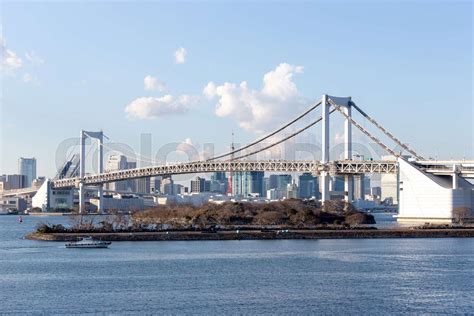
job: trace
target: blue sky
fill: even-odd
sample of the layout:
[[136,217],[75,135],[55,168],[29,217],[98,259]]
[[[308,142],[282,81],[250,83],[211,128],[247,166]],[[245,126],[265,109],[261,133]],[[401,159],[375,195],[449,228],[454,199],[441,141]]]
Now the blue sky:
[[[245,143],[295,116],[324,93],[352,96],[355,102],[395,134],[425,155],[440,158],[473,158],[472,45],[472,3],[448,1],[356,2],[212,2],[125,2],[121,3],[79,2],[17,2],[2,1],[1,13],[3,49],[1,116],[1,173],[15,173],[19,156],[35,156],[38,160],[38,175],[54,176],[57,147],[63,140],[79,135],[80,129],[103,130],[113,141],[125,143],[138,151],[140,134],[151,133],[154,153],[164,144],[186,142],[199,146],[214,142],[216,153],[226,150],[234,130],[236,142]],[[181,46],[186,52],[181,64],[177,63],[174,54]],[[319,140],[319,126],[305,138]],[[145,76],[151,76],[155,83],[145,89]],[[263,82],[265,74],[269,74],[267,84]]]

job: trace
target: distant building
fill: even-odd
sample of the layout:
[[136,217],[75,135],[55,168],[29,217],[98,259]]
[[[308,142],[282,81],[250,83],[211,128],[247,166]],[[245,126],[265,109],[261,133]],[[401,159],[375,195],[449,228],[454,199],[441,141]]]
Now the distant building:
[[215,172],[211,175],[210,186],[210,191],[212,192],[225,194],[227,192],[228,184],[228,180],[225,174],[225,172]]
[[306,199],[314,197],[318,199],[319,197],[319,191],[318,178],[314,176],[310,173],[303,173],[303,174],[299,176],[299,197],[303,199]]
[[[105,172],[110,172],[122,170],[126,170],[131,165],[127,161],[126,156],[122,155],[110,155],[107,160],[105,168]],[[106,189],[114,191],[126,191],[130,185],[129,180],[125,180],[121,181],[118,181],[106,184]]]
[[162,192],[160,190],[162,177],[161,176],[151,177],[150,184],[151,188],[150,188],[152,193],[158,193]]
[[16,174],[12,174],[14,175],[7,175],[6,178],[6,190],[19,189],[27,187],[29,187],[29,185],[27,185],[27,177],[24,175]]
[[381,195],[381,187],[379,186],[375,186],[371,187],[371,195],[376,196],[374,197],[379,197],[380,199]]
[[20,175],[24,175],[26,177],[24,187],[30,187],[32,183],[32,182],[36,177],[36,158],[28,158],[20,157],[18,161],[18,172]]
[[292,181],[292,176],[288,174],[276,174],[278,175],[272,174],[274,175],[270,175],[268,185],[269,185],[268,189],[275,189],[286,190],[288,183],[289,185]]
[[171,177],[166,177],[161,180],[161,185],[160,190],[162,194],[169,195],[174,195],[174,183]]
[[287,198],[291,198],[295,199],[299,198],[299,189],[294,179],[292,183],[287,185],[287,189],[286,196]]
[[234,195],[241,196],[245,197],[257,194],[261,197],[264,197],[265,195],[263,184],[264,172],[258,171],[252,171],[250,172],[234,172],[232,180],[233,180],[232,187]]
[[135,179],[135,182],[136,190],[131,192],[145,193],[149,193],[151,192],[150,183],[150,177],[145,177],[147,178],[143,178]]
[[210,192],[211,183],[210,181],[203,178],[197,176],[194,180],[191,180],[191,193]]

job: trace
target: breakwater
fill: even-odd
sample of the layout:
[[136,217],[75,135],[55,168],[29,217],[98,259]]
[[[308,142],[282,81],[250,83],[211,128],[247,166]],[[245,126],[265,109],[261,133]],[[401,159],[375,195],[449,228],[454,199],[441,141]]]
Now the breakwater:
[[474,228],[413,229],[358,229],[336,230],[297,230],[279,231],[281,230],[269,231],[248,230],[240,231],[219,231],[215,232],[201,231],[179,231],[157,232],[122,232],[100,233],[29,233],[24,237],[28,239],[50,241],[69,241],[76,240],[80,237],[91,236],[98,239],[113,241],[175,241],[198,240],[262,240],[285,239],[346,239],[369,238],[441,238],[474,237]]

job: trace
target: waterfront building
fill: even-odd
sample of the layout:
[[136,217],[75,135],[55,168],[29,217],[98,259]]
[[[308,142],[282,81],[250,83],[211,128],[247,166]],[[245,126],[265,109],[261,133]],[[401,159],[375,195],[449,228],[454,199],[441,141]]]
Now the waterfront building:
[[20,157],[18,161],[18,172],[20,175],[24,175],[26,177],[24,187],[30,187],[32,183],[32,182],[36,177],[36,158],[28,158]]
[[46,212],[57,211],[59,212],[70,211],[73,209],[74,201],[74,194],[72,189],[55,189],[51,188],[51,181],[47,179],[44,182],[32,199],[32,207],[41,209],[42,212]]
[[24,198],[18,197],[3,197],[5,198],[0,198],[0,214],[4,214],[10,211],[14,211],[23,212],[26,210],[27,206],[27,202]]

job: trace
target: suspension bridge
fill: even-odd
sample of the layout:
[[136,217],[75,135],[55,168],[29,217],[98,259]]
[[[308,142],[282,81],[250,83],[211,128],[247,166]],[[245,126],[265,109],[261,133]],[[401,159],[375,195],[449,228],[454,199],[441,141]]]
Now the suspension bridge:
[[[426,159],[390,132],[385,127],[364,111],[349,97],[338,97],[323,95],[321,99],[295,118],[274,131],[240,148],[200,161],[160,165],[108,172],[104,172],[103,163],[104,134],[100,132],[80,131],[80,152],[73,173],[60,172],[61,176],[49,181],[41,188],[28,188],[10,192],[4,191],[3,196],[18,195],[24,192],[46,195],[47,201],[52,190],[79,189],[79,211],[84,210],[85,201],[84,192],[92,188],[97,191],[99,201],[103,194],[103,185],[110,182],[158,176],[199,173],[260,171],[269,172],[308,172],[320,177],[322,198],[323,202],[330,200],[329,179],[334,176],[344,176],[344,200],[353,201],[354,176],[365,174],[396,174],[398,179],[399,201],[399,220],[451,221],[456,208],[464,207],[472,210],[474,206],[474,187],[466,178],[474,178],[474,161],[455,160],[449,161],[439,161]],[[252,160],[258,153],[266,151],[293,138],[314,126],[321,122],[322,132],[322,155],[320,160]],[[353,160],[352,133],[353,126],[397,160],[383,160],[367,161]],[[331,160],[330,153],[330,115],[334,113],[339,113],[344,118],[344,148],[343,159]],[[96,139],[99,156],[97,170],[98,174],[86,174],[85,169],[86,154],[85,147],[87,138]],[[320,106],[321,115],[305,126],[269,144],[263,142],[267,140],[272,140],[290,127],[315,111]],[[353,116],[353,110],[358,113],[395,145],[398,151],[378,138]]]

